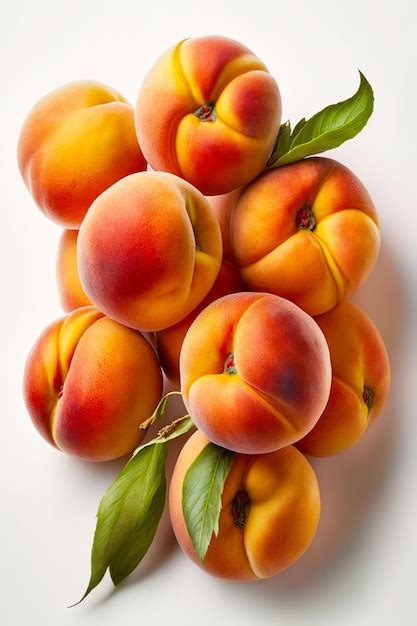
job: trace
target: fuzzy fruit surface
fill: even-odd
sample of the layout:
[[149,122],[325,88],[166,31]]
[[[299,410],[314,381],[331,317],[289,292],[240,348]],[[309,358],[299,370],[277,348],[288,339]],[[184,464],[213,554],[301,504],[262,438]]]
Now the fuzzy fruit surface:
[[92,305],[83,288],[79,277],[77,255],[77,248],[78,230],[64,230],[60,239],[57,254],[57,262],[56,271],[58,291],[60,300],[63,310],[67,313],[72,311],[78,308]]
[[183,341],[180,358],[181,391],[188,410],[198,428],[213,442],[228,449],[245,454],[267,453],[296,442],[313,428],[323,411],[329,397],[331,374],[329,351],[323,333],[313,319],[291,302],[272,294],[243,292],[225,296],[208,305],[198,316],[190,327]]
[[236,41],[221,36],[209,36],[183,40],[162,55],[151,68],[141,87],[136,104],[135,119],[137,134],[146,159],[155,170],[171,172],[189,181],[206,195],[223,194],[239,187],[254,179],[265,167],[274,146],[281,120],[281,100],[277,85],[264,64],[248,48]]
[[78,229],[91,204],[98,196],[115,182],[132,173],[146,170],[147,164],[140,149],[135,132],[133,108],[119,92],[97,81],[84,80],[68,83],[56,89],[37,102],[26,118],[20,134],[18,146],[18,163],[23,178],[36,203],[46,216],[65,228]]
[[185,318],[176,324],[156,333],[156,339],[157,351],[164,371],[167,377],[173,382],[178,384],[180,380],[179,362],[182,345],[188,329],[199,314],[210,303],[226,295],[242,291],[243,287],[239,272],[233,265],[223,260],[219,273],[213,286],[210,291],[201,303]]
[[101,194],[91,206],[79,232],[78,243],[78,269],[83,289],[93,304],[111,318],[129,327],[144,331],[158,331],[176,324],[192,312],[201,302],[213,286],[221,266],[222,246],[219,226],[209,203],[200,192],[187,182],[171,174],[160,172],[143,172],[126,177]]
[[211,202],[221,227],[225,256],[239,269],[243,281],[251,291],[266,291],[289,299],[313,316],[323,313],[334,307],[363,283],[377,259],[380,244],[379,223],[374,205],[364,186],[352,172],[340,163],[327,158],[315,157],[267,171],[247,186],[224,196],[213,198]]
[[371,423],[375,420],[385,404],[389,392],[390,382],[390,368],[388,356],[381,335],[369,317],[358,307],[348,302],[344,301],[332,310],[314,318],[323,332],[329,347],[332,366],[332,383],[328,402],[320,418],[315,426],[296,446],[305,453],[317,456],[328,456],[347,449],[362,437]]
[[43,332],[35,343],[27,359],[24,377],[24,396],[29,413],[36,428],[50,444],[67,453],[89,461],[105,461],[117,458],[132,451],[142,439],[144,432],[140,430],[140,423],[151,415],[161,397],[162,387],[162,375],[155,352],[148,342],[139,332],[129,329],[106,317],[93,307],[84,307],[50,324]]

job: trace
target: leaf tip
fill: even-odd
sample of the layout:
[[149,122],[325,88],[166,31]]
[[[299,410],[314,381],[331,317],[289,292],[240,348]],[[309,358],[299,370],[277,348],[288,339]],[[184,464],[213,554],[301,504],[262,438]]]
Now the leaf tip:
[[69,609],[74,607],[78,605],[83,602],[83,601],[89,594],[92,589],[89,586],[81,598],[76,602],[66,607]]
[[364,74],[361,70],[361,69],[358,68],[358,70],[360,77],[361,81],[363,81],[367,83],[368,85],[369,83],[369,82]]
[[202,549],[198,549],[197,551],[197,555],[201,563],[204,564],[204,562],[207,550]]
[[364,87],[368,90],[371,96],[372,102],[373,104],[374,98],[374,94],[373,89],[370,83],[367,79],[363,72],[358,68],[358,70],[360,77],[360,83],[359,90]]

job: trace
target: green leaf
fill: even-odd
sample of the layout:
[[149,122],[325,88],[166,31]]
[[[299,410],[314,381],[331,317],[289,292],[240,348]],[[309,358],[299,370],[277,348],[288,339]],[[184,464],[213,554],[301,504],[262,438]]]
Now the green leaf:
[[[112,566],[113,561],[120,564],[117,569],[117,575],[119,582],[133,570],[147,550],[156,530],[162,511],[158,505],[161,491],[165,495],[165,480],[164,469],[166,454],[166,445],[155,445],[148,446],[132,457],[108,489],[100,504],[98,512],[91,559],[91,577],[83,599],[100,583],[107,569]],[[120,562],[124,544],[131,538],[132,534],[136,536],[138,561],[130,568],[121,573]],[[149,515],[148,523],[153,527],[142,536],[140,532],[141,526],[146,520]],[[131,559],[127,564],[132,565]]]
[[211,443],[208,443],[189,468],[184,479],[182,498],[182,506],[185,522],[194,547],[201,561],[203,562],[213,534],[217,536],[219,528],[219,520],[221,509],[221,498],[225,481],[233,463],[235,453]]
[[163,512],[165,501],[166,489],[165,476],[151,502],[145,515],[140,517],[137,524],[133,528],[109,566],[111,578],[115,586],[121,583],[137,566],[145,555],[153,540],[158,524]]
[[305,125],[306,123],[306,119],[304,118],[302,118],[296,125],[294,128],[293,133],[292,133],[295,138],[300,131]]
[[165,468],[168,441],[185,433],[195,425],[188,416],[183,416],[161,430],[156,438],[138,448],[110,486],[101,501],[98,511],[91,558],[91,576],[86,590],[79,603],[100,583],[108,568],[113,581],[116,586],[135,569],[146,553],[154,537],[163,511],[166,491]]
[[275,147],[272,154],[269,162],[272,163],[276,161],[281,156],[288,151],[290,144],[291,130],[291,126],[289,120],[280,126],[280,127]]
[[373,111],[374,99],[372,87],[360,71],[360,84],[356,93],[349,99],[327,107],[308,120],[302,119],[295,127],[289,138],[286,133],[279,133],[277,144],[268,165],[268,170],[277,167],[297,161],[309,156],[335,148],[358,134],[366,124]]

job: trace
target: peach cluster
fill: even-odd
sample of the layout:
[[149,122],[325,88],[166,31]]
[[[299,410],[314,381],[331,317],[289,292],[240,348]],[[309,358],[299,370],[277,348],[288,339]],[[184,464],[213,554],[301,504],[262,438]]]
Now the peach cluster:
[[[284,165],[271,164],[281,123],[281,96],[276,82],[262,61],[241,43],[215,35],[181,41],[162,55],[146,75],[134,107],[113,89],[95,81],[76,81],[54,90],[36,104],[24,122],[18,144],[18,164],[26,186],[43,213],[64,228],[59,243],[56,268],[59,298],[66,315],[44,329],[30,352],[24,375],[24,395],[30,416],[41,435],[56,448],[88,461],[106,461],[132,452],[144,436],[141,424],[150,418],[162,396],[163,374],[180,387],[185,406],[198,430],[184,446],[173,472],[169,500],[172,524],[180,546],[194,561],[216,576],[239,581],[270,577],[292,564],[306,551],[314,536],[320,517],[320,493],[315,473],[304,455],[327,456],[343,451],[358,441],[381,410],[389,392],[390,368],[383,340],[368,316],[345,299],[363,283],[377,260],[380,243],[379,218],[370,196],[358,178],[339,162],[323,157],[310,157]],[[212,537],[203,563],[198,556],[184,516],[183,487],[187,472],[209,443],[235,453],[222,491],[218,534]]]

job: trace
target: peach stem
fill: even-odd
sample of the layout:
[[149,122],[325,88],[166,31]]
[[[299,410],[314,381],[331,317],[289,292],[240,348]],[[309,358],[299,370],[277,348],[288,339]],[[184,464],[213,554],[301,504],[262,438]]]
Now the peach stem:
[[246,520],[249,514],[250,502],[248,495],[244,492],[238,492],[235,496],[232,503],[232,512],[234,524],[239,527],[240,530],[243,530]]
[[206,104],[208,105],[203,105],[198,108],[194,113],[194,115],[204,122],[208,122],[215,121],[216,117],[216,115],[214,109],[214,104]]

